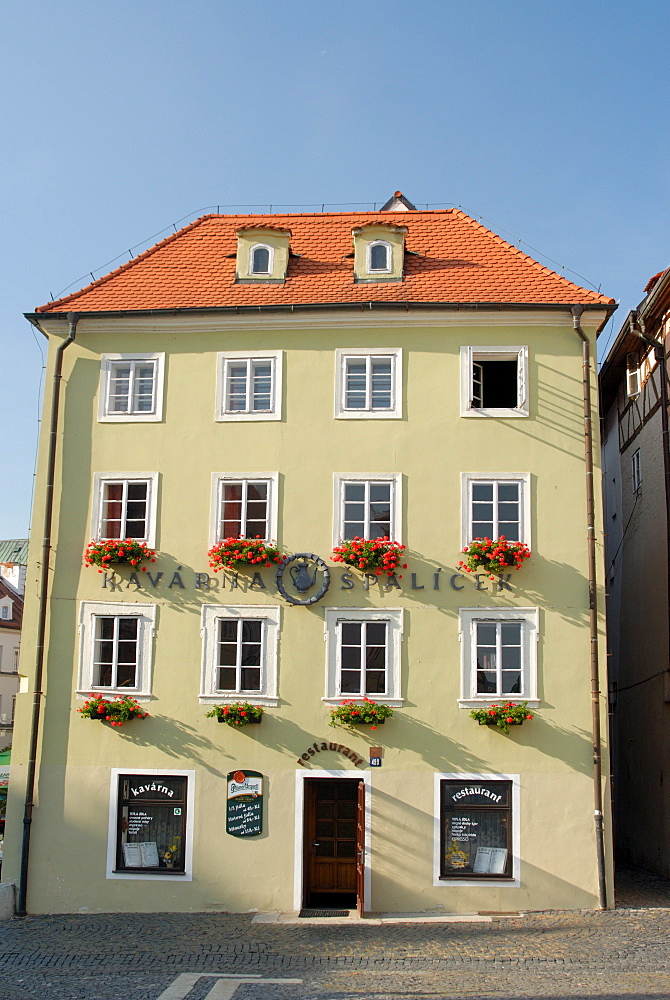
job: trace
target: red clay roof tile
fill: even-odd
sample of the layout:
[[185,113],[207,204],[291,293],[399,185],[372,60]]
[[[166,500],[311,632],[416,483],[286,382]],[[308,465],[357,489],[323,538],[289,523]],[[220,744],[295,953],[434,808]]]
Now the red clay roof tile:
[[[170,310],[377,302],[400,303],[429,303],[553,304],[614,305],[614,299],[580,287],[542,265],[459,210],[404,212],[398,222],[407,229],[404,277],[401,282],[353,283],[353,264],[348,255],[352,249],[352,229],[375,223],[394,224],[387,212],[253,216],[210,215],[202,217],[103,278],[66,297],[37,308],[38,313]],[[235,283],[236,232],[247,227],[269,227],[291,229],[291,256],[285,283]]]

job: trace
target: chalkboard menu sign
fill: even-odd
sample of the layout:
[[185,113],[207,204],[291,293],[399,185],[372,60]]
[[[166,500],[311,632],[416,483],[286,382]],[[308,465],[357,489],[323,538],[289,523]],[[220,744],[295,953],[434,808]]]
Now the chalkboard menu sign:
[[227,797],[226,832],[232,836],[243,837],[259,835],[262,831],[263,807],[263,775],[259,772],[239,769],[227,774]]

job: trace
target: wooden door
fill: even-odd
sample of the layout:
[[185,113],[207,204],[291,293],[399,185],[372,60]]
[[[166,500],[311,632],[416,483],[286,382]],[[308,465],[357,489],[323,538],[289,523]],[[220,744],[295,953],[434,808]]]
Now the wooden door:
[[305,782],[305,828],[304,905],[354,908],[357,904],[358,803],[360,779],[310,779]]
[[359,915],[363,918],[365,911],[364,877],[365,871],[365,797],[366,791],[364,782],[360,781],[357,788],[356,851],[356,878],[357,906]]

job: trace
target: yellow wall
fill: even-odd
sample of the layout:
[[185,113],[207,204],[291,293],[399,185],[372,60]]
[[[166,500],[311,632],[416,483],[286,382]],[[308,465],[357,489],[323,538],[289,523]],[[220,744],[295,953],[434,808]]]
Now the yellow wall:
[[[28,909],[33,912],[103,910],[293,909],[295,760],[315,740],[338,740],[367,759],[370,743],[384,746],[383,767],[372,770],[372,910],[463,912],[598,905],[594,839],[581,364],[581,348],[568,311],[546,317],[447,317],[400,322],[394,314],[354,326],[351,321],[235,322],[224,319],[108,321],[80,320],[76,340],[65,353],[54,527],[54,550],[38,794],[33,826]],[[211,472],[280,472],[278,543],[284,552],[315,552],[328,560],[332,549],[333,473],[403,473],[402,541],[409,547],[400,591],[371,588],[340,589],[341,568],[334,566],[330,592],[313,607],[289,607],[278,594],[269,570],[263,572],[268,591],[194,588],[194,573],[208,571]],[[194,879],[191,883],[114,881],[104,879],[111,767],[196,769]],[[434,773],[439,772],[520,774],[521,887],[433,885]],[[268,709],[262,725],[238,732],[207,718],[199,700],[202,603],[280,604],[279,707]],[[403,607],[402,706],[378,732],[353,734],[329,728],[325,692],[324,607]],[[78,622],[80,601],[156,602],[158,609],[150,718],[113,730],[77,716]],[[535,719],[508,735],[476,724],[458,703],[460,684],[459,608],[539,607],[538,680],[540,703]],[[461,477],[461,473],[531,473],[532,557],[513,578],[514,593],[477,592],[469,578],[460,593],[448,586],[461,549]],[[101,574],[80,564],[90,533],[93,474],[160,471],[157,544],[162,586],[103,590]],[[459,416],[461,345],[529,345],[529,418],[467,420]],[[335,348],[403,348],[403,415],[401,420],[333,420]],[[215,422],[216,353],[279,348],[285,353],[282,421]],[[101,353],[134,351],[166,353],[164,422],[97,423]],[[264,835],[239,841],[225,831],[225,774],[235,767],[255,768],[268,776]],[[18,878],[22,803],[31,695],[19,694],[3,877]],[[34,665],[39,547],[31,547],[21,672]],[[313,766],[361,772],[341,754],[327,752]],[[37,491],[33,537],[38,537],[43,517],[43,490]],[[186,589],[166,588],[178,566]],[[41,441],[39,482],[44,483],[45,440]],[[433,590],[434,573],[441,567],[440,590]],[[425,589],[411,590],[411,573]]]

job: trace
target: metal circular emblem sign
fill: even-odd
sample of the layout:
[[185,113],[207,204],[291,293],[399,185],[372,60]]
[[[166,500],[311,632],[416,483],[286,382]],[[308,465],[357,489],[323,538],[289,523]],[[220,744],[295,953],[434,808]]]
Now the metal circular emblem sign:
[[[286,558],[279,567],[277,571],[276,580],[278,589],[284,598],[292,604],[304,606],[311,605],[322,599],[330,585],[330,571],[324,560],[312,553],[296,553]],[[315,591],[309,596],[301,596],[306,595],[311,591]]]

